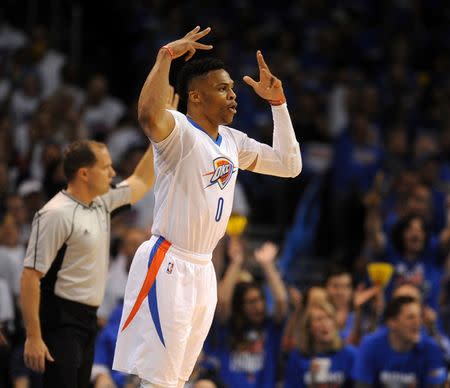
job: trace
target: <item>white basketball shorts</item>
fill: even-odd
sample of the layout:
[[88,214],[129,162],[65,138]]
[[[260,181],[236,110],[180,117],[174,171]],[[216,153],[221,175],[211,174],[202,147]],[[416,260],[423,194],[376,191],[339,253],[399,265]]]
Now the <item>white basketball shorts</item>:
[[204,260],[202,256],[188,253],[175,248],[162,237],[152,236],[150,240],[143,243],[136,252],[129,273],[125,294],[123,311],[114,356],[113,369],[138,376],[154,384],[166,387],[176,387],[179,379],[187,381],[193,369],[211,325],[217,301],[217,288],[215,272],[211,260]]

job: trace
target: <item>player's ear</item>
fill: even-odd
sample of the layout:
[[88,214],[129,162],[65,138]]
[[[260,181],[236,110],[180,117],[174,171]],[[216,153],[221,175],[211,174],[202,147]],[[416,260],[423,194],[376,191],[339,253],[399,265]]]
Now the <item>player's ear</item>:
[[200,101],[200,94],[198,90],[195,89],[188,92],[188,97],[189,101],[194,102],[196,103]]

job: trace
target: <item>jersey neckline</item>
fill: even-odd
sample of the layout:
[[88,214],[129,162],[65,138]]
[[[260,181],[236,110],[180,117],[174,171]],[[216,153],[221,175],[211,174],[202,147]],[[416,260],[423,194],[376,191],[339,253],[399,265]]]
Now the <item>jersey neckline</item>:
[[208,136],[214,143],[220,147],[222,141],[222,137],[220,133],[218,133],[218,136],[216,140],[215,140],[197,123],[189,116],[187,114],[186,117],[191,124],[195,127],[200,130]]

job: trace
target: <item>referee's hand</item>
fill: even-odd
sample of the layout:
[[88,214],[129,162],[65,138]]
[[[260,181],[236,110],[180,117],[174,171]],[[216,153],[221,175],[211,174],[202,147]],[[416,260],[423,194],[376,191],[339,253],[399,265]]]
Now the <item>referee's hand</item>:
[[25,342],[24,353],[24,361],[26,366],[36,372],[43,373],[45,370],[45,361],[55,362],[49,351],[46,345],[41,337],[27,337]]

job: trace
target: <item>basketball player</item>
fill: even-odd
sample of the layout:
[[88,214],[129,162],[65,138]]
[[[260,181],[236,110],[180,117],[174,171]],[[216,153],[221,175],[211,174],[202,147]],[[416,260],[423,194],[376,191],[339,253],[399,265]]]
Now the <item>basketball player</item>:
[[187,63],[179,75],[179,97],[187,99],[187,115],[165,109],[163,102],[169,92],[169,72],[172,60],[187,54],[185,60],[189,60],[197,49],[209,50],[213,47],[197,41],[210,32],[210,27],[202,30],[198,26],[181,38],[168,44],[160,49],[155,63],[141,91],[138,109],[140,123],[153,144],[155,152],[155,214],[151,239],[140,246],[136,253],[129,273],[122,316],[114,358],[113,369],[141,376],[143,387],[183,387],[190,375],[212,322],[217,298],[215,273],[211,259],[213,249],[224,233],[231,212],[233,195],[238,169],[245,169],[261,173],[284,177],[296,177],[301,171],[301,155],[286,105],[281,81],[272,75],[261,53],[257,52],[260,80],[256,81],[247,76],[243,79],[257,94],[271,105],[274,123],[273,147],[259,143],[243,133],[227,126],[232,121],[237,109],[236,95],[233,90],[234,82],[219,60],[208,58]]

